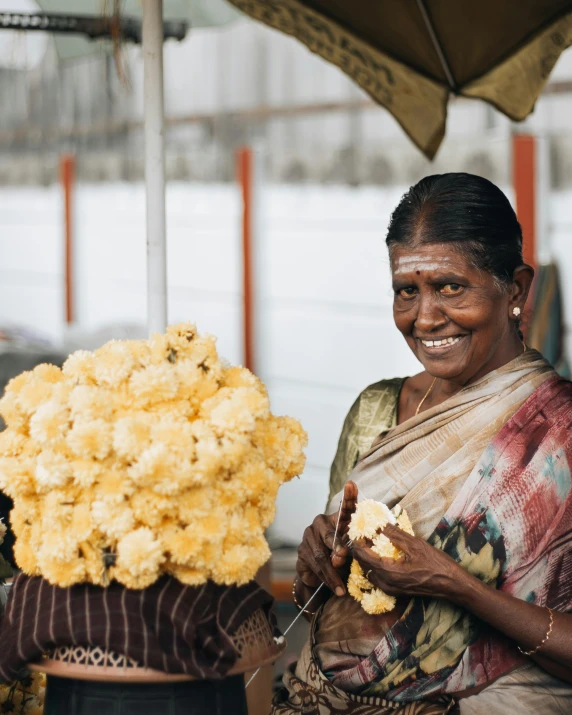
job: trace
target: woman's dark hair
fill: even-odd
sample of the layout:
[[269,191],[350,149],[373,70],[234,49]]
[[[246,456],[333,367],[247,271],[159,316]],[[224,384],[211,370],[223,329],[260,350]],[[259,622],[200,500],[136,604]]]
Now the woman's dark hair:
[[488,180],[475,175],[463,173],[448,173],[424,178],[411,188],[403,197],[391,217],[386,240],[389,250],[398,245],[411,247],[431,243],[455,243],[457,248],[477,267],[494,275],[501,288],[513,281],[514,270],[523,263],[522,250],[522,230],[512,206],[502,191]]

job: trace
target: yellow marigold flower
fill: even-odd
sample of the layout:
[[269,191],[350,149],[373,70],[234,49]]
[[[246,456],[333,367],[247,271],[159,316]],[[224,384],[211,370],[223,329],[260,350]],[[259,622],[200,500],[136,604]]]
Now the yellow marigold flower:
[[151,584],[158,578],[160,565],[165,561],[162,544],[156,537],[154,532],[146,527],[141,527],[126,535],[117,542],[117,572],[121,575],[129,574],[131,580],[139,584],[136,588],[141,588]]
[[257,419],[267,417],[269,413],[269,402],[267,396],[252,388],[240,387],[242,388],[223,388],[214,396],[204,402],[200,415],[205,419],[222,435],[229,429],[234,432],[245,433],[250,433],[254,431]]
[[102,472],[103,470],[103,464],[92,459],[74,459],[71,463],[71,470],[73,477],[74,484],[83,489],[87,489],[93,486],[93,485]]
[[36,553],[30,541],[26,536],[26,532],[19,532],[14,547],[14,556],[16,563],[21,570],[28,575],[33,576],[41,575],[36,557]]
[[103,472],[97,481],[97,493],[100,498],[106,501],[120,503],[133,494],[134,490],[132,483],[124,473],[114,469],[108,469]]
[[266,394],[266,389],[261,380],[246,368],[233,366],[228,368],[223,371],[222,378],[223,385],[230,388],[247,387],[254,388]]
[[395,607],[396,602],[394,597],[388,595],[380,589],[375,589],[363,594],[361,602],[362,607],[366,613],[374,615],[392,611]]
[[201,552],[203,541],[190,525],[185,528],[176,527],[166,530],[162,535],[162,540],[172,562],[177,565],[186,565],[190,563],[194,563]]
[[124,503],[118,504],[112,501],[98,499],[93,502],[91,508],[91,515],[94,523],[104,535],[112,539],[118,539],[123,537],[131,531],[135,524],[134,514],[131,508]]
[[200,540],[211,543],[220,543],[226,534],[227,528],[227,513],[221,507],[215,506],[208,515],[204,516],[189,524],[189,528],[195,533]]
[[224,550],[219,560],[212,565],[212,577],[215,582],[222,585],[230,585],[234,583],[242,585],[252,580],[261,566],[270,558],[271,554],[266,540],[261,536],[245,543],[234,546],[228,550]]
[[30,434],[32,438],[41,444],[48,446],[53,443],[64,438],[69,428],[70,420],[70,410],[54,400],[49,400],[40,406],[30,420]]
[[161,365],[171,357],[171,347],[167,335],[155,333],[151,335],[147,342],[149,347],[149,357],[151,364],[157,365]]
[[211,366],[207,372],[196,364],[193,360],[186,359],[176,361],[174,366],[178,377],[180,386],[179,393],[187,402],[194,412],[198,412],[204,401],[215,395],[220,385],[220,371]]
[[220,449],[219,441],[215,433],[210,426],[202,420],[196,420],[192,425],[193,440],[195,441],[196,461],[194,465],[194,471],[195,481],[197,485],[212,483],[221,468],[222,460]]
[[366,499],[357,503],[356,510],[352,516],[349,527],[348,532],[350,539],[355,540],[363,537],[373,539],[376,535],[379,529],[384,527],[387,523],[394,524],[396,520],[390,510],[386,505],[371,499]]
[[127,416],[117,420],[114,430],[113,441],[113,445],[115,450],[120,457],[130,460],[134,460],[150,445],[151,435],[151,430],[153,422],[152,416],[148,413],[142,411],[136,413],[132,416]]
[[263,495],[253,501],[253,505],[257,508],[262,527],[265,529],[273,522],[275,516],[276,510],[275,496]]
[[79,543],[77,539],[70,529],[60,529],[58,532],[45,529],[42,538],[41,546],[37,554],[38,563],[42,569],[45,560],[55,559],[64,561],[76,559],[79,549]]
[[132,371],[135,367],[135,361],[131,349],[123,341],[115,340],[111,340],[100,348],[94,352],[94,366],[93,370],[95,378],[98,384],[113,388],[125,381],[130,377]]
[[33,414],[43,403],[49,400],[52,394],[53,384],[48,382],[43,382],[39,379],[35,377],[31,379],[22,387],[17,396],[18,403],[22,411],[29,416]]
[[29,440],[22,434],[12,429],[4,429],[0,434],[0,454],[9,457],[16,457],[21,455],[24,451]]
[[246,499],[254,499],[267,493],[270,483],[274,481],[273,473],[268,468],[266,464],[260,457],[255,456],[244,461],[236,471],[235,476],[231,483],[236,483],[236,487]]
[[83,541],[79,546],[86,571],[86,575],[90,583],[103,586],[108,584],[109,580],[104,561],[104,555],[102,551],[98,546],[94,546],[90,541]]
[[259,426],[253,437],[255,443],[262,455],[267,466],[280,472],[285,472],[284,479],[287,481],[301,472],[305,463],[305,458],[302,450],[307,445],[307,435],[296,420],[286,417],[276,417],[272,416]]
[[151,353],[147,340],[124,340],[123,343],[129,350],[135,363],[135,368],[144,367],[150,363]]
[[94,527],[91,516],[91,504],[87,501],[78,501],[74,504],[71,516],[70,525],[71,531],[75,534],[78,541],[79,542],[87,541],[93,533]]
[[197,330],[195,325],[191,323],[181,323],[179,324],[167,327],[166,334],[167,340],[170,346],[176,353],[177,358],[193,355],[194,349],[193,341],[197,338]]
[[357,560],[353,559],[351,563],[350,569],[350,573],[352,580],[356,587],[362,590],[371,590],[372,584],[366,579],[362,568]]
[[176,396],[179,385],[177,376],[175,371],[170,363],[166,362],[158,365],[151,365],[143,369],[135,371],[132,375],[129,382],[129,389],[136,403],[142,407],[163,401],[172,399]]
[[65,377],[77,384],[86,385],[95,384],[96,381],[94,371],[94,367],[95,359],[92,353],[84,350],[80,350],[70,355],[65,362],[62,368],[62,371]]
[[[134,491],[133,495],[129,498],[129,505],[133,512],[136,521],[142,525],[154,528],[158,527],[166,516],[175,516],[177,513],[178,503],[182,496],[175,499],[159,495],[151,489],[145,488],[141,488]],[[197,515],[194,512],[191,518]]]
[[112,426],[103,419],[97,419],[88,421],[76,421],[68,434],[66,439],[67,443],[72,450],[78,457],[86,459],[92,458],[102,460],[109,454],[112,446]]
[[218,563],[222,554],[222,541],[216,542],[204,542],[198,554],[193,555],[193,558],[189,560],[188,566],[202,570],[211,578],[213,566]]
[[41,518],[42,506],[40,501],[34,496],[24,497],[26,496],[19,496],[14,503],[14,507],[10,513],[10,519],[11,525],[15,533],[30,527],[37,522]]
[[28,417],[21,407],[19,403],[16,395],[5,392],[3,396],[0,400],[0,416],[4,421],[8,427],[17,432],[26,435],[28,431]]
[[52,489],[65,485],[72,476],[71,468],[71,464],[64,453],[50,449],[46,449],[38,456],[35,474],[38,490],[42,492],[47,492]]
[[69,398],[69,405],[74,419],[89,420],[103,418],[107,419],[111,418],[113,411],[113,392],[91,385],[82,385],[80,384],[72,388]]
[[189,458],[194,457],[194,449],[193,434],[191,426],[188,420],[181,418],[163,416],[156,421],[151,428],[152,438],[155,443],[160,443],[166,446],[167,448],[187,451]]
[[84,581],[86,576],[85,561],[81,558],[74,558],[61,560],[48,555],[43,555],[42,550],[38,556],[38,565],[43,577],[51,583],[62,588],[67,588]]
[[216,347],[216,338],[210,334],[205,334],[193,340],[193,345],[192,358],[201,369],[206,373],[215,367],[219,370],[219,360]]
[[62,371],[58,366],[46,363],[42,363],[34,367],[32,374],[34,378],[50,384],[56,384],[62,382],[64,378]]
[[128,471],[129,475],[137,487],[148,487],[161,494],[174,494],[180,491],[182,478],[180,472],[184,465],[179,464],[175,454],[163,444],[157,443],[152,445],[142,453],[136,462]]
[[31,371],[25,371],[19,375],[9,380],[5,388],[5,394],[13,396],[17,396],[18,394],[25,385],[27,385],[31,378]]
[[204,571],[190,567],[175,564],[167,563],[165,568],[167,572],[184,584],[191,586],[198,586],[204,584],[207,580],[207,576]]
[[194,519],[208,515],[213,506],[215,498],[215,494],[212,489],[205,487],[192,487],[182,492],[180,496],[178,496],[175,504],[179,520],[185,524],[192,523]]
[[348,594],[355,600],[359,603],[361,603],[363,598],[363,591],[359,587],[350,574],[350,577],[348,578],[347,587]]
[[36,486],[34,472],[35,469],[33,460],[22,456],[18,457],[0,457],[0,490],[4,492],[13,499],[19,497],[32,495],[35,491]]
[[378,534],[373,540],[372,551],[382,558],[388,558],[395,559],[399,557],[401,553],[384,534]]

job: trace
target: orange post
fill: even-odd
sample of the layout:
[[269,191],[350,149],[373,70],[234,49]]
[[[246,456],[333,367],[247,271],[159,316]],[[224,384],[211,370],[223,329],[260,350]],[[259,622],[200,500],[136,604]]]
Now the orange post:
[[536,248],[537,237],[536,232],[537,209],[536,182],[536,141],[534,136],[526,135],[514,135],[513,140],[513,181],[516,203],[516,212],[523,231],[523,254],[525,262],[535,268],[537,263]]
[[[516,213],[522,228],[523,236],[523,258],[525,263],[536,269],[537,265],[537,214],[538,210],[537,181],[538,163],[536,137],[529,135],[514,135],[512,147],[513,161],[513,184],[515,193]],[[534,298],[535,283],[533,282],[529,299],[525,307],[521,329],[526,340],[528,332],[528,327],[531,323],[532,313],[531,305]]]
[[73,226],[72,222],[73,216],[73,191],[75,179],[75,156],[67,154],[60,157],[60,179],[63,197],[64,217],[64,245],[65,267],[64,271],[65,279],[65,307],[66,323],[70,324],[75,320],[74,301],[74,277],[73,262],[74,258],[73,243]]
[[253,208],[252,204],[253,196],[253,151],[246,146],[238,150],[237,157],[238,178],[242,199],[242,247],[243,269],[243,328],[244,364],[249,370],[254,371],[255,367],[254,348],[255,350],[254,321],[253,256],[253,238],[252,234]]

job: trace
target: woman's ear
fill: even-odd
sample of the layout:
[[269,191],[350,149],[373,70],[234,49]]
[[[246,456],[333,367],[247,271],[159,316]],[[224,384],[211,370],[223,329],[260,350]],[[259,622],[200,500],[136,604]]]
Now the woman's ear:
[[534,277],[534,269],[526,263],[515,269],[514,273],[513,282],[511,289],[509,303],[509,313],[512,315],[514,308],[518,308],[521,314],[523,312]]

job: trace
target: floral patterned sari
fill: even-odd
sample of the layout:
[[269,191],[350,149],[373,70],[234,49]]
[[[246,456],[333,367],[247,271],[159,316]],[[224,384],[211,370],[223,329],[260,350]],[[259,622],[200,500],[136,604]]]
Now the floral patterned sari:
[[[530,351],[434,408],[380,435],[350,475],[359,487],[361,497],[376,498],[391,505],[400,501],[409,511],[416,533],[457,560],[464,568],[487,583],[517,597],[561,611],[572,609],[572,483],[569,466],[572,462],[572,384],[559,378],[538,353]],[[428,598],[411,598],[403,614],[386,633],[378,631],[365,614],[355,607],[348,618],[346,599],[330,599],[316,618],[311,636],[296,667],[285,675],[286,690],[275,700],[274,714],[301,713],[320,715],[328,713],[442,713],[455,711],[454,694],[489,684],[527,662],[513,642],[447,601]],[[335,510],[340,499],[338,494],[331,500],[330,511]]]

